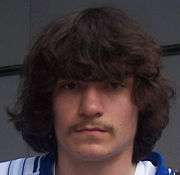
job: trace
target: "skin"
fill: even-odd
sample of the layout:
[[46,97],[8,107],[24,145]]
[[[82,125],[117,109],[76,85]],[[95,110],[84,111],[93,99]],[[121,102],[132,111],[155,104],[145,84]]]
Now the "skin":
[[[133,102],[132,92],[133,82],[133,78],[129,78],[126,82],[120,83],[115,82],[111,83],[96,81],[82,82],[84,81],[63,81],[59,82],[54,94],[53,104],[53,108],[55,116],[55,130],[58,146],[58,159],[56,167],[56,175],[79,175],[84,174],[103,175],[119,175],[123,174],[130,175],[134,174],[135,169],[135,165],[132,164],[133,144],[136,131],[138,111],[137,107]],[[88,129],[93,128],[93,130],[86,130]]]

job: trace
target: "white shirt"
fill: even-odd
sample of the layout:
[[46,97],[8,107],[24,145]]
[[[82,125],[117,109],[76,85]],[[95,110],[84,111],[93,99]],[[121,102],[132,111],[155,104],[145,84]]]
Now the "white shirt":
[[155,175],[156,173],[156,167],[149,161],[142,161],[138,162],[138,163],[136,167],[135,174],[133,175]]

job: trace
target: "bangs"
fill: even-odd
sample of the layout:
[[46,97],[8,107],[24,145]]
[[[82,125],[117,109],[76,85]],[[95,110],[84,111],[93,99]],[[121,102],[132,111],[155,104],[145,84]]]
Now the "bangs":
[[61,57],[58,56],[57,61],[57,67],[56,67],[58,79],[72,79],[88,81],[91,80],[121,80],[125,79],[128,75],[132,73],[129,66],[125,63],[125,55],[119,55],[115,53],[114,53],[107,48],[103,46],[98,43],[95,43],[90,46],[87,46],[85,42],[83,40],[79,46],[75,40],[73,41],[77,44],[76,45],[72,45],[71,49],[67,47],[64,51],[64,53],[61,52]]
[[[62,38],[62,32],[54,34],[55,35],[51,37],[50,46],[47,48],[51,48],[50,52],[54,55],[55,64],[53,71],[55,71],[58,79],[68,79],[89,81],[92,80],[122,80],[126,78],[132,73],[132,68],[126,63],[128,56],[127,48],[116,38],[115,33],[116,32],[112,33],[111,29],[110,24],[106,24],[101,20],[97,23],[98,14],[96,18],[93,16],[87,20],[85,17],[81,18],[75,17],[79,20],[75,20],[71,28],[64,33]],[[58,36],[61,35],[61,37]]]

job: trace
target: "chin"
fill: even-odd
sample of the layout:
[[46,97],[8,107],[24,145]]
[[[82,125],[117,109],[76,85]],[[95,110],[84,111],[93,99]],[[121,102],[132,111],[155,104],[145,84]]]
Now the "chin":
[[99,145],[88,145],[81,147],[78,149],[76,148],[74,152],[73,150],[73,153],[75,157],[84,161],[101,161],[109,159],[113,155],[112,151],[108,150],[106,149],[108,148],[105,148]]

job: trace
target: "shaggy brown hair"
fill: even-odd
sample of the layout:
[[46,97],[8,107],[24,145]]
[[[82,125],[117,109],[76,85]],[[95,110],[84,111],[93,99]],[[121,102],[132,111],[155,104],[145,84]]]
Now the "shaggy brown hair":
[[108,7],[103,7],[99,8],[89,8],[66,16],[55,21],[42,31],[39,37],[25,59],[19,98],[14,110],[9,111],[9,114],[18,131],[20,131],[25,141],[37,152],[57,152],[57,147],[53,123],[54,117],[52,107],[52,97],[58,80],[82,80],[86,81],[93,80],[110,81],[115,80],[122,81],[126,79],[131,75],[134,79],[133,92],[135,103],[139,108],[138,126],[134,144],[133,162],[136,162],[144,158],[147,154],[151,152],[156,142],[160,137],[163,130],[168,123],[169,117],[169,100],[173,95],[173,90],[167,83],[166,79],[162,75],[160,66],[161,50],[159,46],[151,37],[141,30],[139,26],[121,10]]

